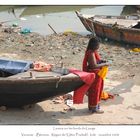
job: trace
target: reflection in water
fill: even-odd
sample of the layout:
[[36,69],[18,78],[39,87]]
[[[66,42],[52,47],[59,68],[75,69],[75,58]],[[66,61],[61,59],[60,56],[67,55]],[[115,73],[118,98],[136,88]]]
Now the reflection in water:
[[10,8],[8,11],[8,13],[12,13],[15,17],[16,19],[16,14],[14,8]]
[[83,8],[92,8],[96,6],[27,6],[21,14],[20,17],[28,16],[32,15],[36,15],[40,14],[45,15],[47,13],[54,13],[58,12],[71,11],[79,10]]
[[20,9],[24,9],[23,8],[25,9],[21,12],[20,17],[30,16],[33,15],[37,15],[41,14],[44,15],[48,13],[55,13],[60,12],[71,11],[80,10],[84,8],[93,8],[96,6],[67,6],[69,5],[61,6],[47,6],[49,5],[45,6],[40,6],[34,5],[36,6],[0,6],[0,12],[7,11],[9,12],[7,13],[13,13],[15,16],[15,10],[22,8]]
[[0,12],[7,11],[11,8],[16,8],[16,6],[1,6],[0,4]]
[[[91,9],[96,7],[100,7],[95,5],[89,6],[75,6],[77,5],[71,6],[67,5],[61,6],[56,5],[54,6],[47,6],[49,5],[45,6],[44,5],[40,6],[36,5],[34,6],[0,6],[0,12],[4,11],[8,11],[8,13],[13,13],[14,17],[16,15],[15,10],[22,8],[20,9],[24,9],[23,8],[25,9],[21,12],[20,17],[30,16],[33,15],[37,15],[41,14],[45,16],[45,14],[49,13],[53,13],[69,11],[76,11],[76,10],[80,11],[82,9],[86,8]],[[137,6],[135,5],[127,5],[123,7],[121,14],[122,15],[139,14],[140,10],[139,12],[140,9],[138,5]],[[103,13],[107,12],[109,9],[110,8],[107,8],[112,6],[102,6],[102,7],[102,11],[101,10],[101,9],[99,9],[101,12],[103,11]],[[94,10],[93,15],[96,14],[96,10],[95,12]],[[114,14],[112,11],[110,15],[113,15]],[[100,15],[100,11],[99,13],[97,8],[97,11]],[[103,8],[106,7],[105,9]],[[117,7],[116,5],[115,7]],[[118,7],[120,7],[119,5]],[[113,11],[113,9],[111,10]],[[112,7],[113,8],[113,5]]]
[[140,12],[138,7],[133,5],[127,5],[126,7],[125,5],[122,11],[121,15],[126,15],[139,14],[139,12]]
[[0,5],[0,12],[8,11],[8,13],[9,13],[16,10],[17,9],[23,8],[25,6],[13,6],[15,5],[8,6],[4,6]]

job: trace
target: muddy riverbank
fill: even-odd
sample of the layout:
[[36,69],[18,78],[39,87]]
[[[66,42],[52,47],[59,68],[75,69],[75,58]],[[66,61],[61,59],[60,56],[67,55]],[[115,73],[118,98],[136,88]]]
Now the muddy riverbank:
[[[37,33],[20,33],[21,31],[22,30],[18,27],[11,27],[1,26],[0,29],[0,57],[4,57],[14,59],[20,59],[38,61],[38,60],[43,61],[54,64],[63,62],[64,66],[64,67],[81,69],[82,61],[84,54],[86,48],[89,40],[90,36],[83,36],[73,32],[67,32],[59,34],[54,34],[46,36],[43,36]],[[130,46],[126,44],[120,44],[117,42],[111,41],[105,40],[107,39],[102,39],[100,45],[99,53],[101,54],[102,58],[108,60],[110,63],[110,71],[116,71],[116,74],[114,76],[110,76],[109,78],[117,80],[133,78],[138,76],[138,72],[140,68],[139,61],[140,63],[140,59],[139,57],[140,53],[138,52],[131,52],[131,48],[134,47],[138,47],[136,46]]]
[[[106,39],[101,39],[100,47],[99,52],[101,54],[102,58],[108,60],[110,63],[109,71],[105,85],[105,89],[110,92],[119,94],[119,96],[114,100],[103,102],[103,108],[106,112],[100,116],[98,114],[94,115],[89,114],[87,108],[87,101],[85,97],[85,103],[81,105],[76,105],[76,110],[64,112],[65,104],[63,103],[57,105],[52,102],[52,100],[49,100],[36,104],[35,107],[26,110],[14,109],[8,109],[5,111],[1,111],[0,116],[0,123],[3,124],[68,124],[120,124],[136,124],[140,123],[139,114],[139,109],[140,105],[138,101],[140,98],[140,78],[139,74],[140,66],[140,53],[136,52],[131,52],[131,48],[136,46],[130,46],[126,44],[119,44],[118,42],[110,41]],[[31,60],[36,61],[40,60],[45,62],[59,65],[59,63],[63,63],[65,68],[72,68],[81,69],[82,61],[87,44],[90,36],[83,36],[73,32],[69,33],[54,34],[46,36],[43,36],[37,33],[21,33],[21,29],[17,26],[18,27],[11,27],[4,25],[0,25],[0,57],[14,59]],[[10,115],[13,114],[13,116]]]

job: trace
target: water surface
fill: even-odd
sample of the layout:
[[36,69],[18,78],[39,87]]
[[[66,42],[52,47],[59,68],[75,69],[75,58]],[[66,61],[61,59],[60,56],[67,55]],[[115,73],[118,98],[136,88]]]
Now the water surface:
[[8,20],[7,24],[11,25],[14,23],[16,23],[23,28],[29,28],[31,31],[41,33],[39,34],[45,35],[52,34],[53,32],[48,25],[49,24],[52,26],[57,33],[63,32],[69,30],[80,33],[81,34],[87,34],[89,33],[84,27],[76,15],[75,12],[77,10],[84,14],[97,15],[120,15],[125,12],[123,12],[125,6],[121,5],[117,6],[113,5],[115,6],[110,5],[112,6],[8,6],[0,6],[0,21],[6,21]]

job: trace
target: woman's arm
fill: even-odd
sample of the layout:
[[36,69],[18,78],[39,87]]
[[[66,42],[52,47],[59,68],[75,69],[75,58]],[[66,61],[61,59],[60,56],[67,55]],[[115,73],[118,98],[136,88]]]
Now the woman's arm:
[[104,62],[99,64],[97,63],[96,58],[94,53],[92,53],[89,57],[88,59],[89,67],[92,69],[100,68],[104,66],[108,66],[109,64]]

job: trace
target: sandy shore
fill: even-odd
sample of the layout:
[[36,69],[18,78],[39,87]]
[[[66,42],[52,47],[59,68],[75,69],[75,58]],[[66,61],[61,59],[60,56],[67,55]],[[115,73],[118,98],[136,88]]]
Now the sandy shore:
[[[77,109],[70,111],[63,111],[68,106],[64,103],[56,104],[51,100],[47,100],[37,104],[33,107],[25,109],[13,108],[8,108],[4,111],[0,110],[0,124],[139,124],[140,122],[139,116],[140,116],[140,77],[139,73],[140,67],[140,53],[130,51],[131,47],[137,47],[124,44],[120,44],[116,42],[111,41],[107,41],[102,39],[99,52],[103,58],[108,60],[111,63],[106,81],[105,82],[105,90],[112,94],[117,94],[114,99],[110,99],[106,101],[101,101],[102,109],[106,112],[103,114],[90,114],[87,108],[87,98],[85,95],[85,100],[83,104],[73,106]],[[89,38],[89,36],[83,36],[76,34],[62,34],[46,36],[42,36],[36,33],[20,34],[20,30],[16,27],[12,27],[0,26],[0,57],[4,57],[14,59],[35,60],[39,60],[55,64],[59,62],[63,62],[64,67],[81,69],[81,65],[84,54]]]
[[102,115],[98,114],[92,114],[88,111],[87,106],[87,99],[85,95],[85,100],[83,104],[75,105],[73,106],[77,109],[76,110],[68,111],[64,111],[64,109],[68,106],[62,103],[60,104],[55,104],[51,101],[53,100],[48,100],[41,102],[37,104],[33,107],[26,109],[14,109],[12,108],[5,111],[0,111],[0,124],[140,124],[140,118],[139,120],[140,110],[140,102],[139,104],[140,96],[139,92],[140,90],[140,86],[134,84],[132,80],[121,83],[117,81],[108,81],[107,79],[105,89],[107,89],[112,93],[117,91],[119,92],[119,96],[115,96],[115,98],[114,99],[110,99],[106,101],[102,101],[101,103],[102,109],[106,112]]

